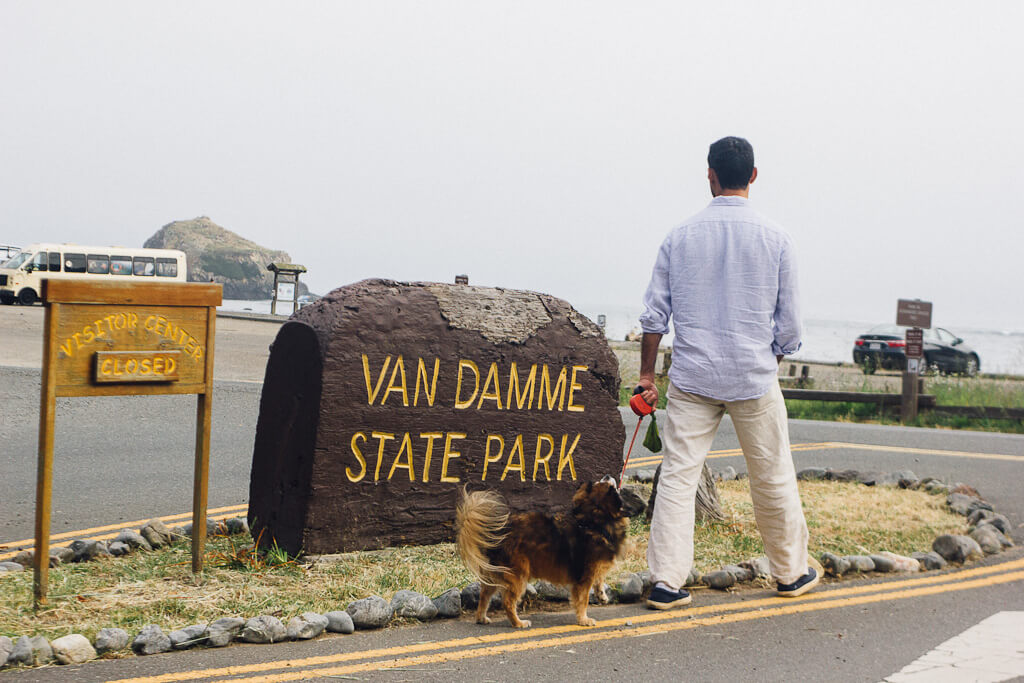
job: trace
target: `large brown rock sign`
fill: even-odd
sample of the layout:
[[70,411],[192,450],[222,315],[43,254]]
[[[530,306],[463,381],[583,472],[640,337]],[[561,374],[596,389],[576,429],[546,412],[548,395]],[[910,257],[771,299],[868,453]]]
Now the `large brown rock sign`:
[[499,489],[516,511],[564,506],[580,482],[620,473],[625,432],[618,411],[618,366],[599,328],[564,301],[541,293],[460,285],[367,280],[336,289],[315,304],[299,311],[283,326],[272,346],[261,399],[250,484],[249,523],[264,547],[274,542],[289,552],[326,553],[452,540],[455,504],[461,487]]

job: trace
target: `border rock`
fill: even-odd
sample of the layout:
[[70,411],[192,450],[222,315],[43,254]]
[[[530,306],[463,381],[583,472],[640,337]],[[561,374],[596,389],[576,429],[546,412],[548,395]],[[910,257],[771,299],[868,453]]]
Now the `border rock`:
[[203,643],[207,640],[207,624],[196,624],[171,632],[169,635],[173,649],[178,650],[182,650],[197,646]]
[[287,630],[283,623],[276,617],[268,615],[262,615],[248,619],[238,638],[246,643],[265,644],[284,641],[287,636]]
[[171,650],[172,646],[170,638],[165,634],[159,625],[153,624],[149,624],[144,627],[131,643],[132,650],[138,655],[151,655],[166,652]]
[[54,640],[50,643],[54,656],[60,664],[80,664],[96,658],[97,653],[86,637],[80,634],[70,634]]
[[400,590],[393,596],[390,607],[395,616],[406,618],[414,618],[424,622],[437,617],[438,610],[430,598],[414,591],[408,590]]
[[381,597],[375,595],[354,601],[348,605],[345,611],[351,616],[355,628],[360,630],[382,628],[392,619],[392,612],[390,604]]
[[460,616],[462,611],[462,602],[461,591],[457,588],[452,588],[431,600],[437,609],[437,616],[441,618],[456,618]]
[[213,647],[223,647],[228,645],[231,641],[237,637],[246,623],[244,619],[237,617],[224,617],[216,620],[208,625],[207,630],[207,644]]
[[53,660],[53,649],[45,637],[41,636],[27,637],[22,635],[14,644],[13,648],[7,660],[8,665],[20,664],[30,666],[36,666],[46,664]]
[[327,627],[328,632],[347,634],[353,633],[355,629],[351,616],[345,611],[339,610],[329,612],[324,615],[328,621]]
[[312,612],[304,612],[303,614],[296,616],[289,620],[286,630],[287,637],[291,640],[306,640],[314,638],[322,634],[328,625],[328,619],[324,616],[318,613]]
[[932,549],[949,562],[962,563],[970,559],[980,559],[985,555],[978,543],[969,536],[945,534],[938,537],[933,541]]
[[129,643],[129,634],[124,630],[120,628],[103,628],[97,634],[94,641],[94,647],[98,654],[102,654],[119,650],[126,648]]

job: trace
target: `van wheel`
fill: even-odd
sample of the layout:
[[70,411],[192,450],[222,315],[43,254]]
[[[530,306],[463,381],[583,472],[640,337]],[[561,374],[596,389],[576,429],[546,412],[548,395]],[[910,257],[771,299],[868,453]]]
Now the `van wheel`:
[[18,295],[18,300],[20,304],[27,306],[33,305],[37,300],[37,296],[34,290],[30,288],[23,288]]

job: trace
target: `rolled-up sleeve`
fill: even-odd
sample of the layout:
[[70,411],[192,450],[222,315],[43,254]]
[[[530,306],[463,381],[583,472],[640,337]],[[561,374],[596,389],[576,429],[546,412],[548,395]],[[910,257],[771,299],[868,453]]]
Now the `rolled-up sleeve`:
[[644,310],[639,319],[642,331],[646,333],[667,334],[669,330],[669,321],[671,317],[672,306],[669,276],[671,246],[671,234],[663,242],[657,256],[650,282],[643,299]]
[[773,339],[772,350],[776,355],[791,355],[800,349],[802,332],[800,315],[797,270],[791,243],[787,240],[783,245],[780,256],[778,299],[773,317]]

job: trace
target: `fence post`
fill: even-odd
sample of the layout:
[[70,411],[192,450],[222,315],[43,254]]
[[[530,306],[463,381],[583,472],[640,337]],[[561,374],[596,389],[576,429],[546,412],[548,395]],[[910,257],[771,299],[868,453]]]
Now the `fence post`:
[[919,384],[917,374],[904,369],[902,378],[901,419],[903,423],[916,419],[918,414],[918,396]]

